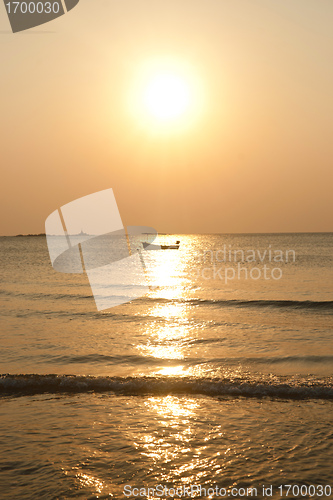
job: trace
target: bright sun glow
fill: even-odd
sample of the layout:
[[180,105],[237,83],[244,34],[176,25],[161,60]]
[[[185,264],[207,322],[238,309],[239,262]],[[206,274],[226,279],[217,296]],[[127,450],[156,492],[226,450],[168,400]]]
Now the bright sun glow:
[[183,78],[175,74],[162,73],[153,77],[149,82],[144,93],[144,102],[148,112],[154,117],[159,120],[165,121],[177,118],[186,112],[190,104],[191,98],[189,85]]
[[188,62],[166,57],[142,61],[136,68],[129,91],[128,108],[134,122],[142,129],[151,134],[176,134],[184,131],[195,124],[203,108],[203,91],[201,82],[198,76],[197,69],[191,66]]

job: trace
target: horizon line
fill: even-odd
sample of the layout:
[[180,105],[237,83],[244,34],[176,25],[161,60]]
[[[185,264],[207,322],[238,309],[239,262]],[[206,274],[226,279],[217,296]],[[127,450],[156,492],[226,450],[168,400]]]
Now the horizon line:
[[[255,231],[253,232],[210,232],[204,233],[200,232],[196,233],[193,232],[189,233],[172,233],[158,232],[156,236],[163,235],[182,235],[186,236],[193,235],[232,235],[230,234],[239,235],[243,235],[274,234],[333,234],[333,231],[284,231],[262,232]],[[45,236],[46,238],[46,233],[28,233],[26,234],[14,234],[10,235],[6,234],[6,235],[2,234],[0,237],[41,237]],[[100,236],[98,235],[87,235],[90,236]],[[56,235],[50,235],[53,236],[58,236]]]

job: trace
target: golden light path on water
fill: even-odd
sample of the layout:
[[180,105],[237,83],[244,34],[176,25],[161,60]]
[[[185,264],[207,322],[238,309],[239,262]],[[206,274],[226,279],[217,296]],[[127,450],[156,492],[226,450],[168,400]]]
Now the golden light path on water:
[[[202,403],[199,399],[178,397],[171,395],[161,397],[149,397],[144,403],[147,412],[153,419],[159,429],[163,429],[162,435],[153,431],[133,433],[133,441],[138,451],[151,462],[151,472],[156,474],[158,469],[157,480],[162,484],[178,484],[176,486],[196,484],[204,482],[207,475],[213,467],[218,475],[222,471],[221,465],[210,456],[208,442],[212,439],[219,439],[223,437],[222,425],[218,424],[207,430],[206,436],[198,439],[198,427],[200,427],[200,418],[197,422],[198,415],[202,410]],[[231,449],[227,449],[224,454],[228,455]]]
[[[211,443],[221,439],[225,436],[222,422],[216,423],[203,434],[201,427],[204,416],[203,409],[204,402],[199,398],[193,398],[168,395],[148,397],[137,403],[140,407],[137,411],[131,410],[128,422],[119,423],[119,448],[111,452],[107,439],[107,431],[104,435],[105,442],[99,443],[99,448],[94,447],[94,443],[82,447],[85,457],[85,461],[69,469],[61,468],[64,474],[76,479],[79,489],[84,488],[95,492],[96,496],[119,492],[123,489],[125,483],[114,478],[103,478],[97,470],[93,474],[88,464],[92,464],[96,460],[100,460],[104,463],[109,460],[119,459],[123,456],[123,460],[125,469],[132,455],[126,454],[126,448],[135,449],[144,468],[147,479],[141,479],[140,487],[152,487],[159,484],[179,487],[204,483],[213,470],[216,477],[223,473],[224,466],[230,462],[235,452],[230,446],[222,447],[221,451],[215,451],[213,457],[211,453]],[[104,422],[94,422],[93,428],[98,428],[103,424],[106,431],[108,419],[113,415],[112,400],[103,401],[105,414]],[[145,415],[139,426],[131,419],[131,415],[139,417]],[[135,479],[128,483],[138,485]],[[148,497],[153,499],[161,497],[152,495]],[[124,406],[133,404],[123,401]]]
[[[148,356],[163,360],[181,360],[185,358],[184,347],[184,341],[188,330],[188,326],[186,316],[186,305],[182,304],[168,304],[166,305],[160,305],[152,308],[150,312],[153,316],[167,317],[169,321],[172,319],[177,322],[177,326],[170,327],[153,323],[154,324],[147,325],[145,333],[148,341],[144,344],[138,345],[137,348],[142,355]],[[182,370],[182,365],[163,368],[160,373],[165,374],[180,374]],[[179,317],[182,324],[179,326]]]
[[[144,323],[142,333],[142,340],[136,347],[141,356],[161,361],[160,365],[153,370],[148,375],[157,376],[183,377],[188,376],[203,377],[211,375],[212,369],[209,363],[200,364],[198,359],[202,357],[202,344],[198,342],[202,337],[202,329],[213,322],[211,316],[191,300],[200,289],[200,283],[194,281],[197,251],[195,238],[192,242],[187,241],[186,236],[182,235],[179,251],[171,250],[146,253],[150,259],[147,263],[147,276],[151,289],[149,297],[153,299],[157,298],[158,302],[153,301],[144,311],[147,316],[155,320]],[[162,237],[158,243],[170,243],[169,237]],[[146,376],[146,372],[140,374]]]
[[[136,346],[142,355],[164,360],[173,360],[173,366],[165,366],[157,370],[154,374],[157,375],[182,376],[189,375],[189,370],[185,370],[184,366],[180,363],[174,366],[174,360],[181,360],[185,358],[185,343],[190,335],[191,326],[189,306],[183,302],[168,302],[150,306],[147,315],[167,320],[168,324],[164,325],[159,322],[148,323],[145,329],[145,336],[148,342]],[[172,251],[162,252],[168,258],[160,259],[161,255],[157,255],[157,259],[151,267],[151,272],[150,276],[152,284],[158,287],[162,282],[164,286],[162,290],[158,288],[158,294],[165,299],[182,299],[186,298],[186,283],[183,278],[185,262],[181,257],[181,252]]]
[[[197,414],[202,405],[198,399],[168,395],[159,397],[148,397],[144,404],[147,410],[164,430],[162,438],[154,432],[133,434],[134,443],[140,453],[153,461],[152,471],[159,464],[173,464],[172,468],[164,467],[160,470],[159,482],[177,481],[179,485],[187,485],[202,482],[212,466],[218,475],[222,470],[218,463],[212,464],[212,458],[208,453],[205,457],[205,451],[212,436],[216,439],[223,437],[222,424],[207,432],[207,436],[199,443],[196,443],[197,432],[196,425]],[[198,367],[185,367],[182,362],[186,357],[186,353],[188,341],[194,338],[194,331],[195,326],[191,320],[194,306],[180,300],[189,298],[186,279],[182,278],[187,274],[188,257],[180,252],[169,251],[165,260],[160,259],[152,269],[152,275],[157,286],[163,283],[163,289],[158,288],[158,295],[173,302],[155,304],[149,309],[148,314],[158,318],[165,318],[168,323],[165,327],[158,322],[154,322],[147,325],[145,331],[147,343],[139,345],[138,349],[141,354],[159,359],[163,361],[172,360],[173,364],[158,369],[154,374],[162,376],[181,377],[194,375],[199,376],[205,376],[205,369]],[[231,449],[227,448],[224,452],[227,457]],[[175,359],[180,363],[174,364]]]
[[[147,410],[164,430],[162,437],[153,432],[133,434],[133,440],[134,444],[140,453],[152,461],[152,471],[160,464],[177,463],[181,457],[181,466],[163,467],[159,475],[159,481],[166,482],[175,480],[184,485],[194,483],[206,474],[204,463],[211,460],[207,457],[202,459],[202,454],[206,447],[205,442],[193,449],[193,441],[196,435],[195,424],[196,411],[200,407],[200,403],[195,399],[188,398],[184,399],[171,395],[157,397],[148,397],[144,404]],[[181,362],[186,356],[186,341],[191,335],[190,306],[184,302],[169,302],[151,306],[147,314],[159,318],[165,318],[169,324],[165,326],[155,322],[146,326],[145,336],[148,340],[146,344],[142,344],[137,347],[141,354],[159,359],[163,362],[167,360],[179,360],[179,364],[163,367],[156,370],[155,375],[177,377],[191,375],[191,368],[185,368]],[[186,299],[186,282],[182,279],[185,263],[180,257],[180,252],[168,252],[168,259],[158,261],[152,268],[152,275],[157,286],[163,283],[165,288],[158,290],[159,296],[162,292],[164,299]],[[202,472],[191,474],[192,470],[196,468],[201,462]],[[190,458],[184,464],[184,458],[187,454]]]

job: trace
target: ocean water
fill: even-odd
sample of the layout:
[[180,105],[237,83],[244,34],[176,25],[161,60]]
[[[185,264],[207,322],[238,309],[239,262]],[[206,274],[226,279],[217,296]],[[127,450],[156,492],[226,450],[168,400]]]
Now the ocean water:
[[333,233],[318,234],[198,235],[161,235],[159,243],[181,242],[180,249],[144,252],[150,289],[148,294],[138,299],[98,313],[86,275],[58,273],[51,267],[45,237],[0,237],[1,286],[0,419],[0,499],[191,498],[333,498],[333,340]]

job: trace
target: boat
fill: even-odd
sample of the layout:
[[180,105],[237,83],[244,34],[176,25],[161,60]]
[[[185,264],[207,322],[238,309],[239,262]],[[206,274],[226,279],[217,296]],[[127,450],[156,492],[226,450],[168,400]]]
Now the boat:
[[169,245],[161,245],[161,249],[164,250],[169,249],[173,249],[178,250],[180,245],[180,241],[178,239],[175,244]]
[[167,250],[170,249],[174,250],[178,250],[180,245],[180,240],[177,240],[175,244],[167,245],[157,245],[151,244],[148,242],[143,242],[142,244],[145,249],[149,247],[150,250],[157,249]]
[[178,250],[180,243],[180,242],[178,239],[174,245],[161,245],[161,249],[164,250]]

